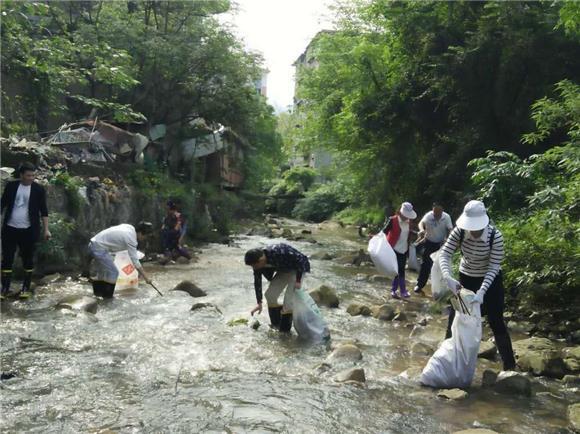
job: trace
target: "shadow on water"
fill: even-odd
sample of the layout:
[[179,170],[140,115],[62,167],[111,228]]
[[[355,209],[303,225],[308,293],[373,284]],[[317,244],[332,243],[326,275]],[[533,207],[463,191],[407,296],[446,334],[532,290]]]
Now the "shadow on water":
[[[352,317],[344,311],[352,300],[376,305],[386,302],[386,285],[355,280],[357,273],[375,274],[371,268],[343,267],[331,261],[312,260],[312,273],[304,282],[309,288],[324,283],[336,288],[342,303],[340,309],[322,309],[329,322],[334,343],[355,342],[362,350],[363,358],[357,365],[364,368],[368,384],[363,387],[335,383],[336,372],[354,366],[347,363],[331,367],[330,372],[317,368],[330,353],[324,345],[311,345],[270,331],[266,312],[258,316],[262,326],[256,331],[246,325],[228,326],[230,319],[249,318],[249,311],[255,303],[251,270],[242,263],[245,249],[278,241],[254,236],[239,236],[233,246],[207,245],[197,264],[149,268],[164,297],[144,285],[137,291],[124,293],[109,302],[100,302],[96,314],[54,308],[59,299],[69,295],[91,295],[90,285],[76,282],[56,283],[42,289],[33,301],[2,303],[2,371],[18,374],[0,383],[2,417],[0,423],[1,432],[278,432],[445,433],[476,426],[487,427],[503,433],[544,433],[566,432],[566,403],[578,398],[578,391],[557,391],[551,383],[538,384],[536,397],[523,399],[498,395],[475,384],[466,400],[452,403],[439,400],[434,391],[418,386],[415,379],[429,356],[412,354],[410,347],[418,341],[435,347],[443,335],[444,317],[436,315],[429,316],[429,325],[414,331],[417,320],[428,315],[429,304],[426,299],[414,298],[404,306],[409,321],[384,323],[369,317]],[[309,225],[320,244],[291,242],[307,254],[323,251],[339,254],[364,247],[353,229],[320,230]],[[194,300],[187,293],[169,291],[184,279],[195,281],[209,296]],[[211,308],[189,311],[195,302],[213,303],[221,312]],[[499,367],[496,362],[480,361],[477,378],[485,367]],[[296,229],[303,228],[299,222],[291,222]]]

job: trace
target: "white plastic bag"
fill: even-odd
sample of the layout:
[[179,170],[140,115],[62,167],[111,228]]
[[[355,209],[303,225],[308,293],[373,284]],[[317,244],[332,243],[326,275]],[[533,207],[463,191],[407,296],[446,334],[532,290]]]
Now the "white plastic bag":
[[464,388],[469,387],[474,377],[482,332],[481,319],[479,306],[475,306],[472,301],[474,294],[463,296],[465,290],[462,290],[462,299],[472,312],[471,315],[457,311],[452,325],[452,337],[444,341],[428,362],[423,370],[420,381],[422,385],[438,388]]
[[447,283],[443,276],[440,266],[439,255],[439,250],[438,250],[430,255],[433,262],[430,278],[431,282],[432,296],[434,300],[439,300],[443,298],[446,294],[450,293]]
[[394,251],[388,242],[384,233],[380,232],[371,239],[368,246],[368,251],[375,266],[380,273],[391,278],[395,277],[398,273],[397,259]]
[[293,307],[293,317],[294,327],[301,338],[309,341],[319,342],[329,338],[330,334],[327,324],[322,315],[316,303],[309,294],[302,289],[295,289],[292,305]]
[[129,251],[124,251],[116,252],[114,262],[119,272],[119,276],[118,276],[115,289],[118,290],[134,288],[138,287],[139,278],[137,270],[133,264],[128,252]]
[[416,246],[412,243],[409,247],[409,248],[408,269],[416,271],[420,271],[420,267],[419,262],[417,256]]

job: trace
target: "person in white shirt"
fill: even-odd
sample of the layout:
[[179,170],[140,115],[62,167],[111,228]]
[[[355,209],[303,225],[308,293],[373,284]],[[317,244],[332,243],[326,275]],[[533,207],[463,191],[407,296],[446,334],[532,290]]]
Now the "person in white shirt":
[[422,258],[422,262],[414,292],[421,295],[429,277],[433,262],[431,258],[431,254],[439,250],[442,244],[446,239],[453,227],[451,217],[443,209],[441,205],[437,203],[433,203],[432,210],[426,213],[418,224],[419,228],[419,239],[423,239],[422,243],[424,247]]
[[408,202],[403,202],[400,209],[394,216],[389,217],[386,225],[382,230],[386,235],[388,243],[392,246],[397,258],[398,270],[398,274],[394,279],[392,283],[391,294],[392,298],[398,298],[397,289],[400,288],[401,297],[409,299],[410,295],[406,288],[405,271],[406,262],[409,245],[410,221],[415,219],[417,215],[413,208],[412,204]]
[[[452,231],[440,251],[440,268],[449,288],[453,293],[457,293],[462,287],[476,293],[473,302],[480,306],[482,315],[486,315],[491,329],[494,335],[495,343],[502,359],[504,370],[513,370],[516,366],[510,337],[504,319],[504,289],[501,268],[501,262],[504,256],[504,243],[502,233],[496,228],[490,225],[485,206],[482,201],[472,200],[467,203],[462,214],[457,221],[457,225]],[[459,282],[452,277],[452,256],[458,248],[462,254],[459,269]],[[452,336],[451,326],[456,312],[451,308],[449,318],[446,339]]]
[[51,236],[48,223],[48,212],[45,187],[35,182],[36,167],[30,163],[22,163],[19,168],[20,179],[6,183],[1,199],[1,209],[4,216],[2,226],[1,240],[2,248],[1,285],[0,300],[9,294],[11,282],[13,262],[17,249],[21,255],[24,272],[24,277],[20,297],[27,298],[33,294],[31,283],[34,266],[34,257],[36,245],[41,236],[41,222],[44,229],[42,233],[44,240],[49,240]]
[[91,239],[89,245],[89,250],[97,265],[97,279],[92,281],[94,295],[106,298],[112,298],[119,273],[113,259],[114,254],[121,251],[127,250],[134,266],[147,283],[151,283],[150,279],[145,272],[139,260],[137,250],[138,242],[143,242],[152,231],[152,224],[141,221],[136,228],[128,224],[123,224],[111,227],[100,232]]

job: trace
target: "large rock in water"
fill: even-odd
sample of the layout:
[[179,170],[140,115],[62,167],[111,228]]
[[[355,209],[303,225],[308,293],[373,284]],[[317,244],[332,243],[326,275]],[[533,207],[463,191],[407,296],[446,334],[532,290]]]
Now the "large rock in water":
[[366,379],[364,369],[360,368],[354,368],[344,371],[340,372],[335,376],[335,380],[339,382],[347,382],[354,381],[360,383],[365,383]]
[[494,360],[496,356],[497,352],[497,348],[493,342],[486,341],[482,341],[478,352],[478,357],[481,358],[492,360]]
[[190,310],[190,311],[194,311],[202,309],[209,308],[213,309],[217,312],[221,314],[222,314],[222,311],[215,305],[211,303],[197,303],[193,304]]
[[573,430],[577,432],[580,432],[580,403],[575,403],[577,404],[570,405],[568,408],[568,416],[570,424]]
[[580,372],[580,347],[576,347],[568,347],[563,349],[562,352],[564,358],[564,362],[566,367],[569,372]]
[[532,396],[532,388],[530,379],[519,373],[512,371],[502,371],[497,376],[495,384],[495,390],[500,393],[507,394],[512,394],[528,396]]
[[335,256],[327,252],[317,252],[311,255],[310,254],[310,259],[323,260],[330,260],[334,259]]
[[482,386],[485,387],[490,387],[494,385],[496,383],[499,373],[491,369],[487,369],[483,372],[482,381]]
[[171,290],[176,291],[182,291],[187,293],[193,297],[203,297],[207,295],[207,293],[201,289],[191,281],[183,281],[176,286],[176,287]]
[[310,292],[310,296],[314,299],[318,306],[325,306],[333,308],[337,308],[339,305],[339,300],[334,289],[326,285],[322,285],[315,289]]
[[418,343],[413,344],[411,348],[411,353],[414,355],[420,355],[429,356],[433,354],[434,354],[435,350],[429,345],[421,342],[416,342]]
[[337,262],[343,264],[349,264],[359,266],[364,262],[372,262],[369,254],[362,249],[361,248],[358,252],[354,252],[337,258]]
[[88,312],[96,315],[98,308],[98,303],[97,299],[92,297],[83,295],[82,296],[76,295],[72,295],[74,296],[69,296],[62,299],[54,306],[58,309],[64,309],[82,311]]
[[396,314],[395,308],[387,304],[377,305],[370,308],[373,317],[384,321],[392,321]]
[[350,361],[354,362],[358,361],[362,359],[362,353],[358,347],[354,345],[350,344],[344,344],[336,348],[327,358],[327,362],[340,361]]
[[523,371],[530,371],[537,375],[543,375],[556,378],[562,378],[565,373],[565,367],[560,351],[553,342],[545,338],[534,337],[516,342],[513,345],[517,363]]
[[351,316],[356,316],[360,315],[365,316],[369,316],[371,315],[371,311],[369,307],[365,305],[358,303],[353,303],[348,306],[347,311]]
[[467,392],[461,389],[456,388],[454,389],[448,389],[440,390],[437,394],[438,397],[446,399],[455,401],[462,400],[466,398],[467,398],[468,394]]
[[392,278],[382,275],[377,275],[379,274],[375,275],[372,275],[369,279],[369,281],[375,283],[379,283],[390,284],[393,280]]

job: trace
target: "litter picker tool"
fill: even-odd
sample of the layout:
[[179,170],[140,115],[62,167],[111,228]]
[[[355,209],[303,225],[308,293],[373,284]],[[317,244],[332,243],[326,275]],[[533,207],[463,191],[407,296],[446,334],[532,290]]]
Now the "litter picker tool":
[[163,295],[155,285],[151,282],[148,283],[157,291],[157,292],[160,296],[164,296]]

